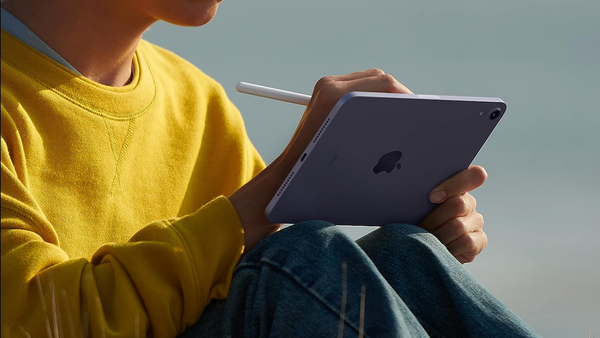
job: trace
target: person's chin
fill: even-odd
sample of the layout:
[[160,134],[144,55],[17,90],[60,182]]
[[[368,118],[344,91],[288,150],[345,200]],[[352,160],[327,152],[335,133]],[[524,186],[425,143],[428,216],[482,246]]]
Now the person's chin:
[[198,8],[196,7],[191,10],[187,11],[182,11],[178,13],[172,18],[165,20],[170,23],[180,26],[186,26],[195,27],[202,26],[210,22],[215,16],[217,12],[218,7],[222,0],[216,0],[212,6],[206,6],[202,8]]

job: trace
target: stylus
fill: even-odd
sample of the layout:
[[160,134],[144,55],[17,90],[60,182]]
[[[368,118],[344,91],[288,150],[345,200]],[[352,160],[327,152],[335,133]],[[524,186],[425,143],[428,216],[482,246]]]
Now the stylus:
[[307,106],[312,96],[279,89],[244,82],[240,82],[236,84],[236,89],[238,92],[253,95],[282,101]]

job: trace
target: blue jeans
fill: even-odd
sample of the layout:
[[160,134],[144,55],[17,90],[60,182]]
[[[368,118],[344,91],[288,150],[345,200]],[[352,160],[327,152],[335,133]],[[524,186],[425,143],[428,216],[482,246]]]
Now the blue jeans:
[[485,289],[447,250],[433,235],[415,226],[403,224],[394,224],[383,227],[354,242],[337,227],[327,222],[311,221],[291,226],[268,237],[242,258],[235,271],[228,299],[211,302],[198,322],[183,333],[180,338],[203,337],[465,337],[540,337],[537,333]]

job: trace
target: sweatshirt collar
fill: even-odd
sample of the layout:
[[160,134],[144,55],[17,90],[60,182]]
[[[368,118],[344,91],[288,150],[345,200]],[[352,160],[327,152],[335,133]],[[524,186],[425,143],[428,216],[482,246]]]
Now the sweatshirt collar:
[[[4,63],[36,81],[48,89],[54,91],[68,101],[96,114],[121,119],[133,117],[144,113],[150,106],[155,99],[157,90],[153,73],[143,48],[148,44],[142,40],[134,55],[133,61],[134,75],[132,81],[127,85],[120,87],[113,87],[100,84],[90,80],[62,66],[54,60],[2,29],[1,36],[1,56],[3,63],[2,68],[6,67]],[[5,77],[2,69],[3,77],[2,81],[4,87]]]

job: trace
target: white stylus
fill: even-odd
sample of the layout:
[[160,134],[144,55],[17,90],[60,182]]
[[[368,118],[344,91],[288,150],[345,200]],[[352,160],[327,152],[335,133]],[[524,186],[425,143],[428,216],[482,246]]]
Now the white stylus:
[[253,95],[297,104],[307,106],[312,96],[279,89],[263,86],[244,82],[240,82],[236,84],[236,89],[238,92]]

